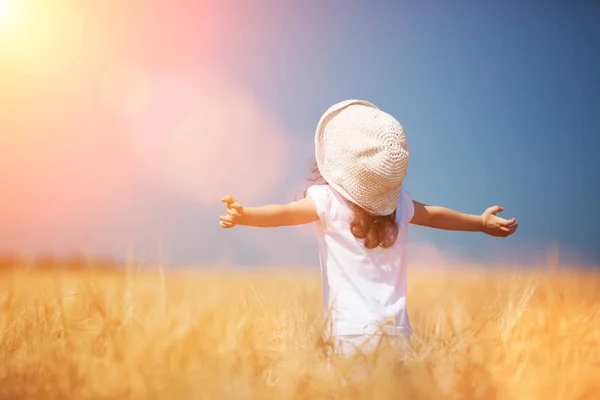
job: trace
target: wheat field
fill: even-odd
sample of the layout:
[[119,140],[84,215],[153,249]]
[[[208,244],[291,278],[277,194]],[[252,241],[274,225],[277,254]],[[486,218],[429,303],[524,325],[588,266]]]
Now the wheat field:
[[[42,272],[27,269],[1,273],[0,285],[0,399],[442,399],[600,399],[600,274],[588,270],[539,268],[524,270],[504,268],[473,268],[439,270],[410,268],[408,307],[415,334],[412,339],[413,352],[401,365],[385,350],[369,358],[339,359],[327,357],[320,335],[323,324],[320,274],[316,269],[236,271],[216,268],[189,270],[136,270],[124,267],[123,271]],[[369,373],[359,378],[351,372],[361,367]]]

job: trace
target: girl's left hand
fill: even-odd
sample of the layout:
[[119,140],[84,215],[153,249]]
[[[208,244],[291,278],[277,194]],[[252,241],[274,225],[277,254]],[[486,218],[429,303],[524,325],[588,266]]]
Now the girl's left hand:
[[226,203],[226,215],[220,217],[220,226],[224,228],[231,228],[239,224],[243,215],[243,207],[238,203],[230,196],[226,196],[222,198],[222,202]]

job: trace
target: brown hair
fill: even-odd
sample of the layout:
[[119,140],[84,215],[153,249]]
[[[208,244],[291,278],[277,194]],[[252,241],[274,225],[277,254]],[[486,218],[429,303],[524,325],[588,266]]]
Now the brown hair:
[[[350,222],[350,229],[353,235],[357,238],[363,240],[364,244],[367,249],[372,249],[378,247],[389,248],[396,242],[398,234],[398,225],[396,221],[396,210],[391,214],[384,216],[377,216],[371,214],[361,207],[347,200],[346,201],[352,211],[352,216]],[[326,185],[329,183],[324,180],[315,161],[312,171],[312,176],[307,178],[310,182],[319,182]],[[308,191],[304,191],[305,198]]]

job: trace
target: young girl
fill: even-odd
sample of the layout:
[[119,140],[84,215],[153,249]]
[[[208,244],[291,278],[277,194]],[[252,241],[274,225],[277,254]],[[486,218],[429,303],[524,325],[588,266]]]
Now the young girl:
[[325,334],[333,343],[334,351],[339,354],[351,354],[358,349],[364,352],[371,352],[383,338],[408,338],[412,332],[406,308],[406,268],[405,261],[408,224],[412,224],[447,230],[480,232],[499,237],[505,237],[514,233],[518,226],[515,218],[507,220],[495,215],[504,210],[498,206],[490,207],[480,215],[469,215],[439,206],[431,206],[414,201],[402,185],[409,162],[409,149],[403,128],[398,121],[369,102],[358,100],[348,100],[332,106],[321,118],[317,127],[315,141],[316,174],[325,180],[324,184],[310,186],[303,199],[283,205],[270,205],[252,208],[244,207],[228,195],[222,199],[226,206],[226,214],[219,219],[222,228],[231,228],[237,225],[260,227],[274,227],[316,223],[323,286],[324,312],[329,324]]

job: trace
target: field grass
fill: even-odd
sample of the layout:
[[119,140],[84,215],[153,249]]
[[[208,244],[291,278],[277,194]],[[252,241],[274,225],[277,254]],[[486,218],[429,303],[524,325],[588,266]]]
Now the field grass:
[[[243,272],[226,270],[169,272],[145,271],[60,273],[28,271],[7,272],[0,275],[0,399],[320,399],[349,398],[368,399],[600,399],[600,275],[589,271],[538,269],[525,272],[512,269],[487,270],[472,268],[437,271],[412,268],[409,277],[409,313],[415,332],[413,339],[414,355],[402,366],[395,364],[388,352],[366,360],[327,360],[319,339],[322,323],[321,284],[317,270]],[[372,376],[363,380],[347,378],[359,363],[366,363]]]

